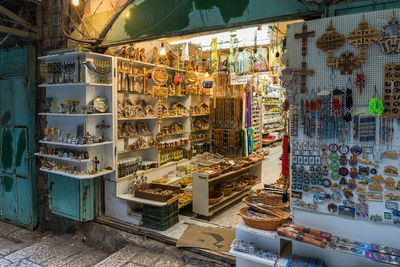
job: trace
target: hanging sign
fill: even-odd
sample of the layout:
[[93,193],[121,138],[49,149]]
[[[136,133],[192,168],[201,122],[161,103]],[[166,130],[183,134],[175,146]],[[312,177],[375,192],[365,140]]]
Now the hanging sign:
[[251,75],[239,75],[239,76],[234,73],[231,76],[230,84],[233,85],[238,85],[247,84],[251,77]]
[[[217,51],[217,38],[215,37],[216,38],[212,38],[211,51],[212,70],[212,77],[216,82],[217,78],[218,62]],[[214,91],[213,89],[214,95],[214,108],[216,108],[216,90],[217,86],[214,86]],[[218,84],[218,83],[219,82],[215,83]]]

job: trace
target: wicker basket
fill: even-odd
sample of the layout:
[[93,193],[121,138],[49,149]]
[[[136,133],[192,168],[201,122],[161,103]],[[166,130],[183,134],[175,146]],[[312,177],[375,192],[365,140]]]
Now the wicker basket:
[[250,217],[246,215],[248,209],[247,207],[239,209],[237,213],[237,214],[242,217],[244,223],[250,227],[263,230],[275,231],[285,220],[281,218],[272,216],[269,216],[265,218],[258,218]]
[[244,175],[246,176],[242,176],[241,179],[244,179],[246,181],[248,185],[252,185],[256,184],[258,177],[253,175]]
[[244,164],[238,164],[236,165],[235,165],[231,167],[233,171],[239,170],[244,167]]
[[[270,192],[266,191],[263,189],[256,189],[255,192],[256,195],[262,197],[264,197],[272,199],[278,199],[281,203],[283,198],[283,195],[279,194],[277,194]],[[288,197],[289,199],[289,194]]]
[[235,187],[235,185],[233,184],[229,187],[227,187],[217,186],[217,190],[220,191],[222,191],[224,195],[225,196],[227,196],[231,195]]
[[[288,208],[289,208],[289,202],[283,203],[282,200],[283,199],[265,197],[261,196],[254,196],[250,197],[243,198],[243,202],[257,210],[263,212],[263,211],[272,209],[275,210],[284,210]],[[260,205],[256,205],[252,204],[254,202],[262,204]]]
[[239,181],[235,186],[236,187],[232,190],[236,192],[244,190],[247,186],[247,182],[243,181]]
[[209,205],[213,205],[216,204],[222,200],[224,196],[224,193],[221,191],[214,191],[209,194]]

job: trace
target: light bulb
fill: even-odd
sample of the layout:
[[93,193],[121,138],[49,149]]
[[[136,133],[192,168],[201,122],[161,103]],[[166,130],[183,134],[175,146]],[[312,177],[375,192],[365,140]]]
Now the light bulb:
[[165,44],[163,43],[161,43],[160,55],[162,56],[166,55],[166,53]]
[[80,1],[78,0],[72,0],[72,2],[74,6],[78,6]]
[[128,10],[125,15],[125,16],[128,20],[130,17],[130,11]]
[[209,73],[207,71],[205,74],[206,79],[208,76],[209,78]]

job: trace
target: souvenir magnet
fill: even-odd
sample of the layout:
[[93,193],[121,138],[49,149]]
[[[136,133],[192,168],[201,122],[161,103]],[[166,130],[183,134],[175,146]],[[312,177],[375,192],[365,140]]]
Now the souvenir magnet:
[[326,144],[321,144],[321,150],[322,152],[326,152],[328,148]]
[[315,163],[315,165],[320,165],[321,163],[321,158],[319,157],[315,157],[315,161],[314,159]]
[[338,145],[336,144],[331,143],[333,144],[329,144],[328,148],[330,152],[331,151],[333,153],[335,153],[338,149]]
[[348,146],[344,144],[343,144],[339,146],[339,152],[344,155],[348,153],[349,151],[349,146]]
[[354,179],[350,179],[348,182],[348,187],[351,191],[352,190],[356,189],[356,183]]
[[370,192],[368,192],[368,200],[370,201],[377,202],[381,202],[383,201],[382,197],[382,193]]
[[309,163],[309,157],[308,156],[304,156],[303,159],[303,163],[304,165],[308,165]]
[[338,171],[341,176],[347,176],[349,172],[347,168],[345,167],[340,167]]
[[350,151],[353,155],[357,157],[357,156],[361,155],[362,151],[362,148],[360,146],[356,145],[355,145],[351,147]]
[[355,208],[345,206],[341,205],[339,205],[339,210],[338,214],[342,216],[347,216],[353,218],[355,217]]
[[323,186],[329,188],[330,188],[331,184],[331,181],[328,179],[323,179]]
[[396,210],[394,210],[392,211],[393,217],[393,223],[397,225],[400,225],[400,211]]
[[314,165],[315,163],[314,164],[315,160],[314,162],[314,157],[310,156],[309,159],[309,165]]
[[332,184],[330,188],[332,192],[341,192],[341,186],[339,184],[335,183],[333,184]]
[[381,192],[383,191],[383,187],[379,184],[369,184],[368,189],[370,191],[377,191]]
[[293,155],[292,158],[292,162],[293,164],[297,164],[297,156]]
[[398,203],[391,201],[386,201],[385,203],[385,207],[388,209],[394,210],[398,210]]
[[395,182],[393,178],[391,177],[387,177],[385,183],[385,189],[396,189],[395,184]]
[[303,164],[303,156],[298,156],[297,163],[299,164]]
[[293,198],[302,199],[302,192],[294,191],[293,190],[291,195]]
[[338,160],[339,157],[338,154],[334,153],[331,153],[329,156],[330,159],[334,161]]
[[339,179],[340,178],[340,174],[337,172],[332,172],[331,174],[331,178],[335,180]]
[[339,157],[339,161],[340,165],[344,166],[347,165],[347,159],[346,155],[342,155]]
[[341,177],[340,181],[339,182],[340,185],[347,185],[348,184],[346,178],[345,177]]
[[356,219],[364,220],[368,220],[369,216],[368,208],[368,204],[364,203],[359,203],[355,204],[356,215]]
[[313,202],[316,204],[320,204],[324,202],[325,201],[325,197],[322,195],[314,195],[313,198]]
[[384,212],[384,223],[393,223],[393,217],[391,212]]
[[398,201],[400,200],[400,196],[399,192],[392,190],[387,190],[389,191],[385,191],[385,200]]
[[337,213],[338,207],[336,204],[332,203],[328,204],[328,211],[331,213]]
[[371,221],[376,222],[381,222],[382,221],[382,217],[378,215],[371,215],[370,218]]

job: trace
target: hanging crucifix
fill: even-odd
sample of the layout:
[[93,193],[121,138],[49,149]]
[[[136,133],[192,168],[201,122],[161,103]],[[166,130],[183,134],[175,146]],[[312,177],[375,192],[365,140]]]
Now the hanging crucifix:
[[327,66],[331,67],[335,65],[335,61],[333,53],[333,50],[337,49],[344,45],[345,41],[345,37],[342,35],[336,32],[334,27],[330,24],[326,30],[326,33],[324,34],[317,40],[316,45],[318,48],[328,53],[327,62]]
[[95,156],[92,161],[93,161],[94,173],[97,173],[98,171],[98,165],[100,162],[97,157],[98,156]]
[[348,35],[347,39],[349,43],[356,47],[360,47],[360,52],[358,57],[358,61],[361,63],[365,63],[367,59],[366,50],[367,45],[371,45],[375,42],[377,42],[380,37],[380,33],[376,30],[372,28],[368,27],[368,22],[364,19],[359,22],[359,28],[356,29]]
[[315,31],[313,31],[307,32],[307,24],[304,23],[302,26],[302,32],[300,33],[295,34],[295,39],[302,39],[302,56],[304,57],[307,53],[307,39],[310,37],[314,37],[315,35]]
[[313,69],[307,69],[306,62],[302,62],[302,65],[301,69],[298,69],[294,70],[294,74],[300,76],[300,93],[305,93],[306,91],[306,80],[308,75],[313,76],[315,72]]

